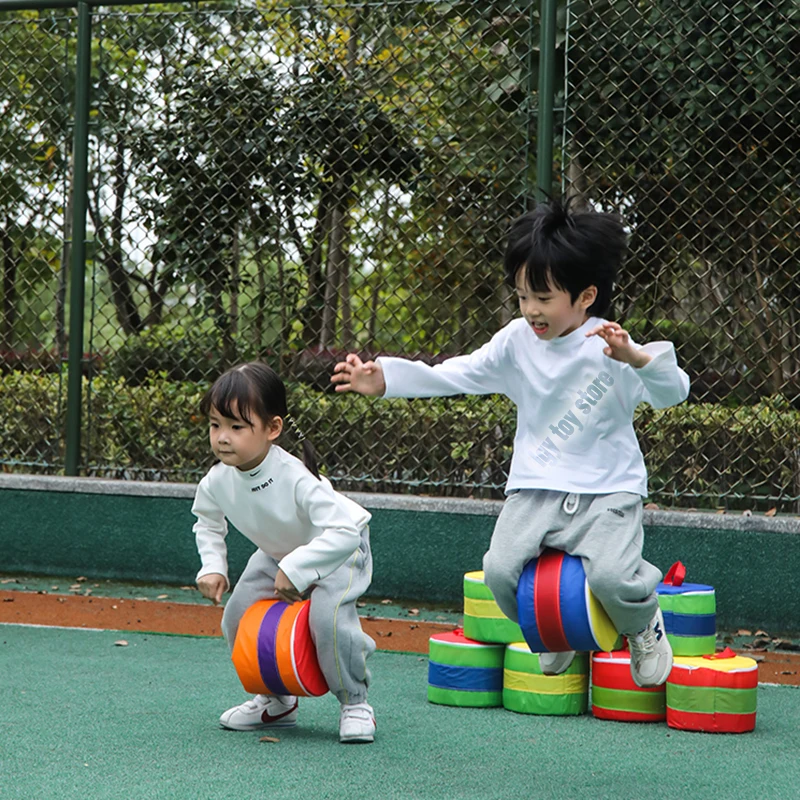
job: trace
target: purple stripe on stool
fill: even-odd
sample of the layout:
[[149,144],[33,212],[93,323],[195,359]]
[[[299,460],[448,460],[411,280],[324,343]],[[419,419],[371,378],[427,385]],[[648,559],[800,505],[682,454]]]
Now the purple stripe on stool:
[[287,695],[291,694],[282,681],[277,666],[275,654],[276,650],[275,646],[278,624],[287,605],[280,601],[273,604],[265,614],[260,627],[258,637],[258,660],[259,668],[264,684],[273,694],[282,695]]

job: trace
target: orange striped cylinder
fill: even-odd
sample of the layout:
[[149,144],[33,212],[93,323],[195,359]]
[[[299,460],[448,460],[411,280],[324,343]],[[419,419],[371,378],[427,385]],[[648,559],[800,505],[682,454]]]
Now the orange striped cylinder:
[[723,733],[743,733],[755,729],[758,679],[757,663],[753,659],[736,655],[729,647],[722,652],[700,657],[674,657],[674,665],[666,684],[667,723],[670,727],[687,730]]
[[307,600],[290,605],[278,600],[263,600],[255,603],[244,614],[240,622],[232,653],[232,659],[238,676],[246,691],[256,694],[319,696],[328,692],[328,685],[319,665],[308,622],[311,601]]
[[655,722],[664,721],[666,717],[666,686],[647,688],[638,687],[634,682],[630,670],[630,652],[625,650],[610,652],[595,652],[592,657],[592,713],[596,718],[624,722]]

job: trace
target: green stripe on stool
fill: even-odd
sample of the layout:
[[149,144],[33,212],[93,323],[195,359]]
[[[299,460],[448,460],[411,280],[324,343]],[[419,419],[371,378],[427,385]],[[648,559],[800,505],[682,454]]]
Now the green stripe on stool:
[[692,593],[672,595],[658,595],[658,601],[662,611],[670,611],[681,614],[716,614],[716,601],[714,592],[692,594]]
[[435,704],[463,707],[497,707],[503,704],[502,691],[490,692],[473,692],[443,689],[428,685],[428,701]]
[[616,711],[647,714],[665,714],[666,704],[665,692],[642,692],[630,690],[621,690],[592,686],[592,704],[600,708]]
[[502,645],[493,646],[463,645],[446,644],[435,640],[430,640],[429,647],[430,660],[437,663],[458,666],[499,668],[503,666],[504,652]]
[[504,708],[520,713],[547,715],[577,715],[585,713],[588,708],[588,696],[586,692],[575,694],[558,695],[546,694],[541,694],[503,689],[502,700]]
[[729,689],[714,687],[685,686],[668,683],[666,693],[667,707],[679,711],[698,713],[750,714],[756,712],[757,698],[757,689]]
[[689,636],[677,636],[673,634],[667,633],[667,638],[673,650],[673,655],[678,656],[699,656],[713,654],[716,648],[716,636],[695,637]]
[[[514,671],[526,672],[539,675],[543,675],[539,662],[538,654],[531,654],[526,645],[522,645],[518,648],[514,644],[506,648],[505,659],[505,668]],[[587,653],[577,653],[569,667],[562,675],[588,675],[589,669],[589,658]]]

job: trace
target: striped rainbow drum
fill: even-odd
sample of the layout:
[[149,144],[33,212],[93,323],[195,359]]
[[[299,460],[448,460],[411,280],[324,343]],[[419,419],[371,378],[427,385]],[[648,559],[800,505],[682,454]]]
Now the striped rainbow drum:
[[506,709],[520,713],[544,715],[579,715],[588,711],[589,663],[587,653],[578,653],[567,670],[562,674],[550,676],[542,673],[539,663],[539,654],[531,652],[527,644],[522,642],[507,645],[505,654],[503,684],[503,705]]
[[478,642],[465,637],[462,629],[450,632],[435,634],[429,638],[428,699],[430,703],[463,707],[494,707],[502,705],[503,683],[503,665],[505,645]]
[[232,653],[232,659],[238,676],[247,692],[257,694],[320,696],[328,691],[327,683],[319,665],[308,622],[310,600],[298,602],[291,605],[279,600],[263,600],[255,603],[242,615]]
[[665,631],[675,656],[693,656],[713,654],[716,648],[716,606],[715,591],[712,586],[700,584],[684,583],[686,569],[679,560],[670,569],[664,579],[656,588],[658,602],[663,614]]
[[523,570],[517,589],[518,617],[525,640],[533,652],[584,651],[600,650],[611,651],[620,646],[621,638],[604,609],[589,588],[581,558],[548,548],[538,558],[530,560]]
[[464,635],[478,641],[488,642],[509,643],[522,641],[524,637],[518,624],[506,617],[497,604],[491,591],[485,584],[483,570],[465,573],[463,582],[464,596]]
[[688,730],[721,733],[739,733],[752,731],[755,727],[757,698],[758,674],[757,663],[753,659],[736,655],[730,648],[726,648],[723,652],[699,657],[676,657],[666,687],[667,725],[673,728]]
[[634,683],[630,670],[630,652],[625,650],[610,652],[595,652],[592,657],[592,713],[596,718],[624,722],[663,722],[666,717],[666,689],[665,685],[649,688],[642,688]]

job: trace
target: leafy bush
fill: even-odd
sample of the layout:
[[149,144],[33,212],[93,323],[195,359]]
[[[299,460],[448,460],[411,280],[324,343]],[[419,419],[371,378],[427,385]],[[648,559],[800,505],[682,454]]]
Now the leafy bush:
[[[288,406],[318,451],[322,468],[340,489],[380,492],[409,492],[456,496],[501,497],[515,429],[514,407],[506,398],[495,396],[421,400],[376,400],[355,395],[338,396],[290,383]],[[641,404],[636,413],[635,424],[649,470],[651,499],[664,505],[768,509],[775,505],[783,512],[796,511],[786,499],[800,494],[800,416],[783,397],[771,397],[751,407],[728,408],[712,404],[687,404],[658,411]],[[197,480],[214,461],[208,446],[206,422],[197,410],[207,383],[168,381],[165,376],[135,386],[120,378],[97,377],[85,390],[89,411],[83,415],[83,462],[89,475],[130,479]],[[60,437],[65,415],[59,404],[59,384],[52,376],[12,373],[3,377],[3,391],[0,395],[0,450],[6,463],[21,462],[63,463]],[[290,439],[281,443],[294,453],[297,444]]]

